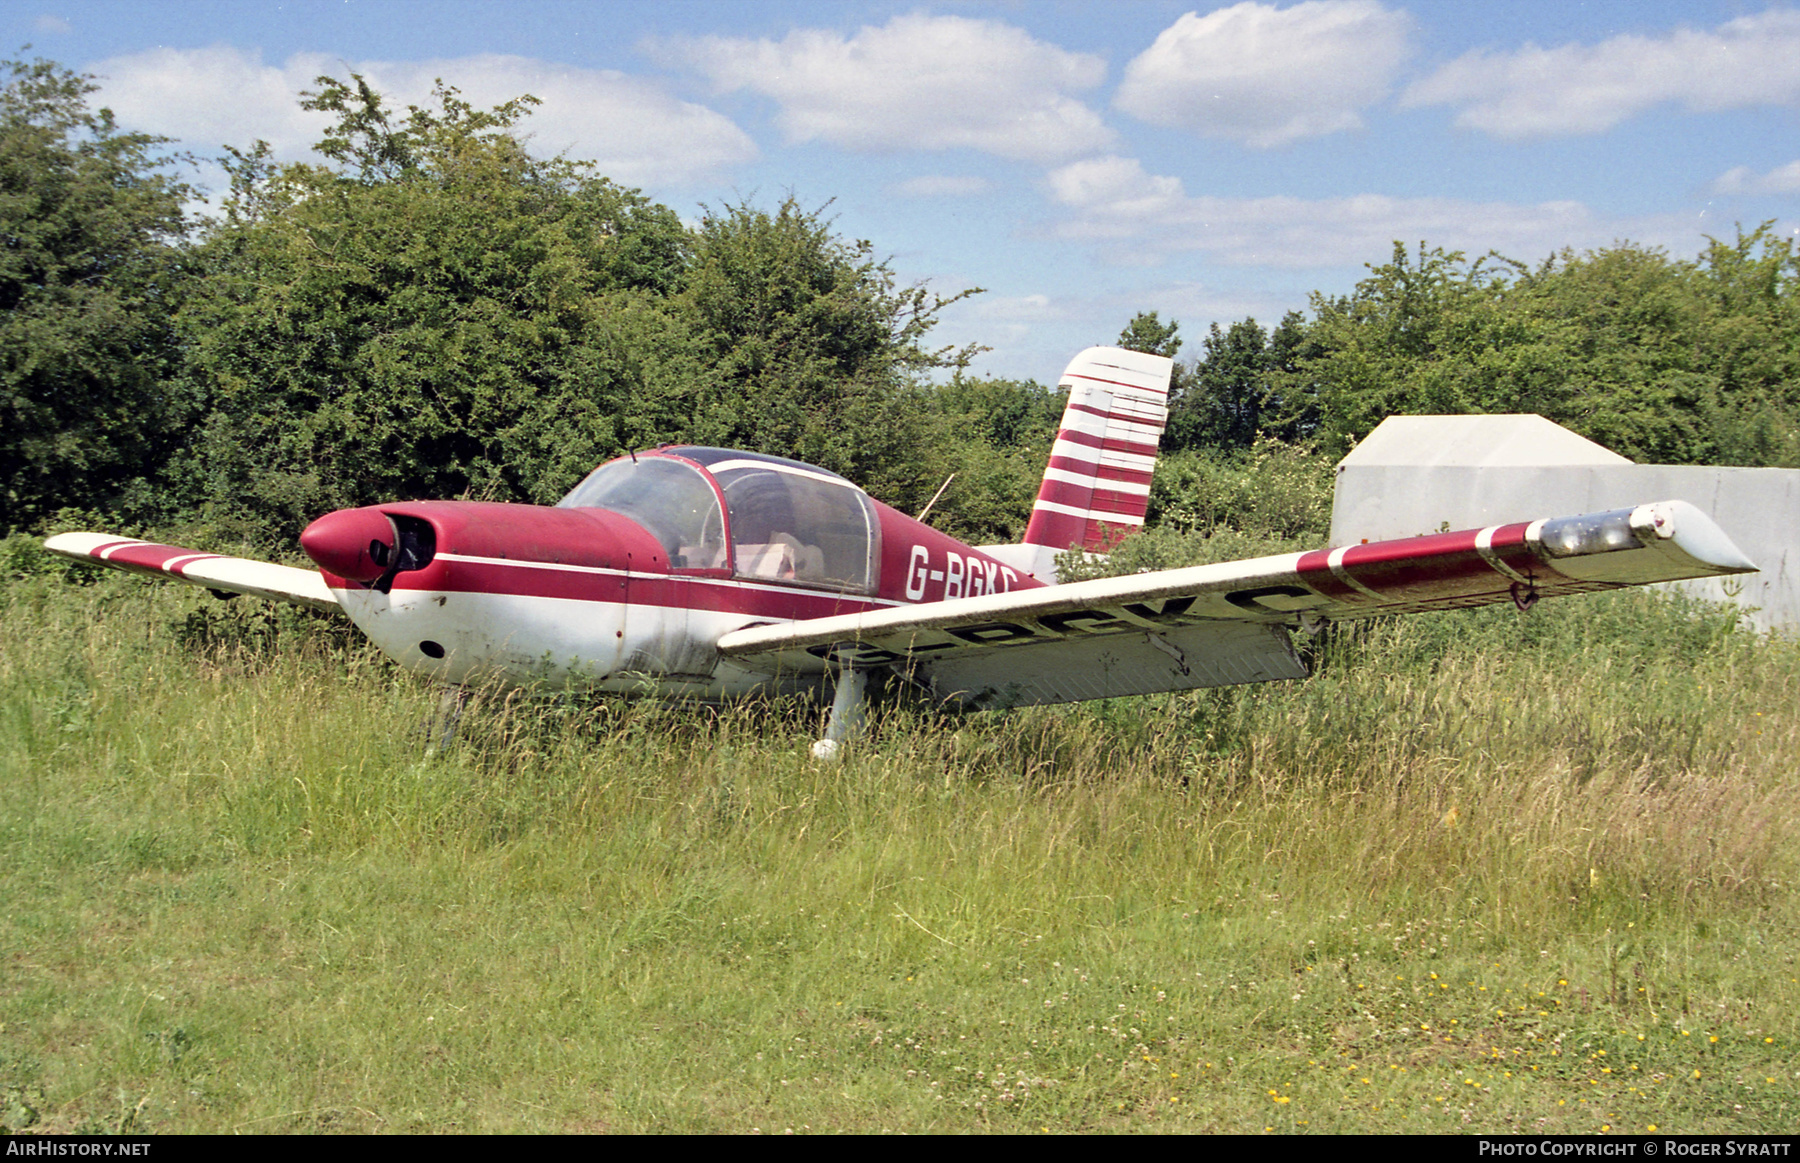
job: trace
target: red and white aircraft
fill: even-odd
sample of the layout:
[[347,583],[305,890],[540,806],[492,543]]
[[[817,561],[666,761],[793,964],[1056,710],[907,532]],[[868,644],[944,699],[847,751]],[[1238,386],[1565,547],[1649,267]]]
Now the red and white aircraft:
[[488,680],[703,698],[835,688],[831,716],[814,753],[830,757],[860,721],[868,676],[887,671],[945,701],[978,708],[1041,704],[1305,676],[1289,630],[1378,614],[1454,608],[1755,570],[1707,516],[1681,502],[1057,585],[1056,556],[1072,547],[1100,553],[1143,522],[1166,403],[1170,360],[1111,348],[1090,348],[1075,359],[1061,381],[1071,394],[1023,544],[970,547],[884,505],[836,474],[783,458],[704,447],[664,446],[602,464],[554,507],[431,500],[336,511],[310,524],[300,539],[317,572],[93,533],[63,533],[46,544],[63,555],[204,586],[341,611],[400,664],[453,685]]

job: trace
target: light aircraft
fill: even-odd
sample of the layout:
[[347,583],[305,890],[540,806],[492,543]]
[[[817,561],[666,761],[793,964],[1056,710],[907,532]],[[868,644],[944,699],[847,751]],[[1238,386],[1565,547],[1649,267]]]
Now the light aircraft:
[[861,723],[870,675],[888,675],[945,702],[976,708],[1042,704],[1302,677],[1308,672],[1290,636],[1335,620],[1514,601],[1522,610],[1543,597],[1756,569],[1706,515],[1682,501],[1212,565],[1057,584],[1057,556],[1071,549],[1102,554],[1143,523],[1166,406],[1171,360],[1113,348],[1090,348],[1076,357],[1061,381],[1070,394],[1023,544],[971,547],[883,504],[835,473],[779,457],[706,447],[664,446],[603,463],[554,507],[459,501],[400,502],[332,512],[309,525],[300,539],[317,572],[95,533],[52,536],[46,547],[73,558],[343,613],[399,664],[453,685],[492,680],[717,700],[759,692],[832,691],[832,709],[814,754],[829,759]]

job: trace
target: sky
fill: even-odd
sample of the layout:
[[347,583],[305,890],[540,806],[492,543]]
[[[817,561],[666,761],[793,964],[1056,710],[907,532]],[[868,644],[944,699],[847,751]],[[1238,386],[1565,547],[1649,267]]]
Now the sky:
[[[983,288],[945,310],[933,342],[984,345],[975,372],[1051,383],[1079,348],[1112,341],[1138,311],[1178,320],[1192,356],[1210,325],[1308,310],[1311,294],[1345,295],[1401,242],[1530,262],[1629,240],[1683,258],[1771,219],[1789,237],[1800,232],[1800,7],[1762,2],[1338,0],[1201,7],[1158,0],[928,3],[670,0],[657,4],[555,0],[169,0],[163,3],[12,1],[0,17],[13,57],[44,57],[93,76],[122,127],[167,135],[202,157],[265,139],[281,158],[303,160],[324,123],[296,98],[322,74],[362,73],[399,105],[425,103],[439,78],[482,107],[529,93],[543,102],[522,126],[537,150],[593,161],[601,173],[667,204],[689,220],[730,203],[772,208],[789,195],[829,216],[840,236],[869,240],[905,285],[922,283],[944,297]],[[193,174],[203,187],[223,185],[214,164]]]

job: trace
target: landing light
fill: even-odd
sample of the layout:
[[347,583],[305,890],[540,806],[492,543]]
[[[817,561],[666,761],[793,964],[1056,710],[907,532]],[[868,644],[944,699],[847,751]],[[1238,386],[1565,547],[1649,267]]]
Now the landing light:
[[1580,556],[1641,548],[1644,543],[1632,526],[1633,509],[1622,509],[1606,512],[1551,520],[1544,523],[1539,534],[1543,548],[1550,556],[1558,558]]

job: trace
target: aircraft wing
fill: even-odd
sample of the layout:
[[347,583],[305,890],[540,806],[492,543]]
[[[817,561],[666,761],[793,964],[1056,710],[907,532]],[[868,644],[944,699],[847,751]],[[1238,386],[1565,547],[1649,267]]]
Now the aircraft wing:
[[1512,600],[1523,609],[1542,597],[1752,571],[1756,568],[1704,513],[1678,500],[1600,513],[1111,578],[863,613],[745,628],[723,636],[720,653],[753,669],[817,668],[821,659],[841,667],[897,669],[945,699],[980,707],[1017,706],[1302,677],[1307,669],[1291,645],[1288,628],[1384,614],[1470,607]]
[[340,606],[319,572],[148,542],[101,533],[77,532],[55,535],[44,542],[48,550],[79,561],[90,561],[132,572],[168,577],[220,593],[247,594],[333,612]]

